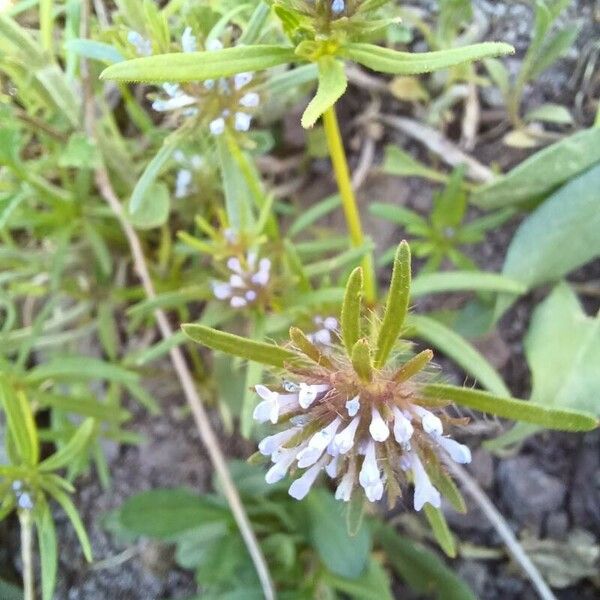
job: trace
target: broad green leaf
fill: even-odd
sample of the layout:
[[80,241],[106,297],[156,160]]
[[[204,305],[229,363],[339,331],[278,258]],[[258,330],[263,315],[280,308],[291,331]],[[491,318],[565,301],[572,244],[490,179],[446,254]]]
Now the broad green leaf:
[[407,324],[415,329],[417,337],[424,339],[457,363],[463,369],[477,380],[482,385],[499,396],[510,396],[510,392],[499,375],[484,357],[468,342],[461,336],[441,323],[429,317],[418,315],[410,315]]
[[[600,316],[590,317],[585,314],[575,294],[566,284],[559,284],[545,301],[535,309],[525,341],[525,352],[532,375],[532,389],[531,400],[548,407],[571,408],[588,411],[600,417],[600,403],[598,396],[600,381]],[[538,428],[518,423],[514,428],[490,444],[493,448],[505,443],[514,443],[535,432]]]
[[411,275],[411,260],[409,244],[403,240],[398,247],[394,262],[393,271],[383,318],[378,334],[374,362],[376,369],[384,366],[403,326],[407,314],[410,297]]
[[355,371],[363,381],[368,382],[372,380],[373,374],[373,369],[371,359],[370,347],[368,341],[364,339],[360,339],[354,344],[351,355],[352,364]]
[[340,54],[345,57],[378,72],[400,75],[413,75],[425,73],[447,68],[468,62],[496,56],[514,53],[514,48],[508,44],[496,42],[488,42],[459,48],[454,48],[441,51],[421,53],[400,52],[390,49],[364,43],[349,43],[340,50]]
[[302,117],[301,121],[303,128],[308,128],[312,127],[321,115],[328,109],[333,106],[338,99],[343,95],[347,87],[347,80],[344,69],[343,63],[331,56],[327,55],[320,58],[318,62],[318,88],[316,94],[307,107]]
[[526,293],[528,286],[516,279],[512,279],[508,276],[493,273],[472,271],[450,271],[446,272],[428,273],[420,275],[413,280],[411,288],[411,296],[416,297],[424,296],[429,294],[444,293],[458,291],[499,292],[520,295]]
[[365,523],[360,529],[355,536],[350,536],[347,531],[346,522],[343,512],[344,507],[327,492],[323,490],[315,490],[307,497],[306,502],[308,517],[308,534],[322,561],[332,573],[349,578],[357,578],[363,573],[368,563],[371,547],[371,536]]
[[170,208],[170,192],[166,184],[161,182],[150,185],[145,191],[145,195],[139,200],[139,204],[137,210],[133,213],[130,205],[128,205],[127,216],[128,221],[138,230],[146,230],[158,228],[165,224],[168,220]]
[[540,121],[559,124],[573,124],[573,118],[569,110],[565,107],[561,105],[550,103],[546,103],[527,112],[524,118],[525,122]]
[[414,590],[419,593],[438,600],[477,600],[475,596],[466,583],[462,580],[435,555],[412,540],[400,536],[390,527],[386,525],[379,525],[376,530],[375,535],[376,539],[383,549],[387,560],[399,577],[405,581]]
[[486,185],[475,190],[471,196],[471,201],[475,204],[487,209],[511,205],[546,195],[600,161],[600,128],[591,128],[574,134],[536,153],[505,175]]
[[168,82],[191,82],[230,76],[244,72],[252,72],[295,61],[296,57],[292,48],[273,45],[258,45],[254,46],[242,46],[206,52],[164,54],[133,59],[112,65],[103,71],[101,78],[107,80],[153,82],[157,83]]
[[340,318],[342,338],[344,345],[349,356],[351,356],[354,346],[360,336],[360,327],[361,303],[363,284],[362,268],[357,267],[351,274],[347,282],[345,292]]
[[329,573],[324,574],[322,579],[329,585],[349,598],[356,600],[393,600],[390,577],[375,558],[371,558],[364,574],[357,578],[346,578]]
[[42,600],[52,600],[54,596],[54,591],[56,579],[57,565],[57,543],[54,523],[49,508],[45,501],[34,513],[39,548],[41,568],[42,596]]
[[16,391],[5,377],[0,374],[0,402],[5,412],[10,438],[14,444],[19,456],[19,460],[29,467],[38,464],[40,453],[38,435],[32,412],[27,397],[23,391]]
[[185,531],[196,528],[207,523],[227,521],[231,519],[229,511],[222,505],[208,497],[200,497],[183,488],[174,489],[160,489],[143,492],[128,499],[122,506],[120,510],[120,522],[125,528],[134,533],[162,540],[168,540],[173,539]]
[[53,471],[67,466],[76,459],[78,454],[83,450],[88,443],[95,427],[94,419],[88,418],[76,431],[67,443],[55,453],[40,463],[39,468],[42,471]]
[[436,540],[446,555],[452,558],[456,557],[456,546],[454,538],[449,528],[443,513],[438,509],[429,504],[425,504],[424,509],[425,514]]
[[184,332],[190,339],[211,349],[219,351],[248,360],[277,367],[283,368],[286,361],[291,361],[298,358],[297,354],[281,347],[263,342],[259,342],[197,324],[184,324],[182,328]]
[[552,409],[534,402],[496,396],[483,391],[441,384],[429,384],[421,392],[424,398],[435,401],[455,403],[482,412],[509,419],[540,425],[546,428],[567,431],[589,431],[595,429],[599,423],[598,419],[590,413],[580,411]]
[[[531,288],[547,282],[556,281],[574,269],[600,256],[600,212],[598,202],[598,191],[600,187],[600,166],[599,164],[567,184],[549,198],[524,220],[513,237],[507,253],[503,270],[503,274],[522,283]],[[496,310],[497,317],[510,305],[510,299],[499,298]]]

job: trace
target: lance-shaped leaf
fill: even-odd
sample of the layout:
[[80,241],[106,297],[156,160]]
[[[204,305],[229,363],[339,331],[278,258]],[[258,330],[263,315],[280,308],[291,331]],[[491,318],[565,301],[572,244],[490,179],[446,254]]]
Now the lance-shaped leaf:
[[402,328],[408,309],[410,293],[411,273],[411,258],[409,245],[406,241],[402,241],[397,249],[385,311],[378,335],[375,356],[375,367],[379,368],[384,365],[395,343]]
[[298,354],[275,345],[263,342],[259,342],[197,324],[186,324],[182,326],[184,332],[190,339],[211,349],[216,350],[248,360],[276,367],[283,368],[286,361],[290,361],[298,358]]
[[446,555],[452,558],[456,557],[456,546],[454,538],[449,528],[446,520],[442,512],[438,509],[427,503],[424,507],[425,514],[436,540]]
[[514,48],[508,44],[495,42],[488,42],[464,47],[440,51],[421,53],[400,52],[370,44],[362,43],[349,44],[340,49],[340,54],[345,57],[378,72],[400,75],[412,75],[430,72],[458,65],[467,62],[502,55],[514,53]]
[[341,322],[342,340],[350,358],[354,345],[360,337],[360,326],[361,298],[363,286],[363,277],[361,268],[357,267],[351,274],[347,282],[345,292],[340,318]]
[[77,459],[77,455],[84,449],[90,438],[94,428],[94,420],[88,417],[77,430],[70,439],[63,447],[39,464],[39,470],[47,472],[62,468],[66,466],[73,461]]
[[328,368],[333,368],[333,365],[328,357],[322,353],[318,346],[311,342],[301,330],[295,327],[290,327],[289,334],[291,340],[297,349],[318,365]]
[[373,370],[371,361],[370,348],[367,340],[363,339],[357,341],[352,350],[351,358],[354,370],[362,380],[367,382],[372,380],[373,374]]
[[36,527],[40,557],[42,588],[42,600],[53,600],[56,579],[57,563],[57,545],[55,528],[52,516],[49,507],[45,501],[41,501],[38,509],[33,512]]
[[399,367],[394,375],[393,380],[398,383],[401,383],[411,378],[425,368],[433,358],[434,355],[432,350],[426,349],[421,352],[410,359],[405,363]]
[[318,60],[318,86],[316,94],[307,107],[302,117],[301,123],[304,128],[308,128],[312,127],[320,116],[328,109],[333,106],[338,99],[343,95],[347,87],[347,80],[344,69],[343,63],[331,56],[327,55],[322,57]]
[[244,72],[252,72],[291,62],[296,59],[293,49],[275,45],[257,45],[248,47],[243,46],[205,52],[181,53],[166,54],[137,58],[112,65],[103,71],[100,78],[109,80],[151,82],[159,83],[168,82],[191,82],[230,76]]
[[537,424],[547,428],[566,431],[587,431],[595,429],[599,424],[598,420],[594,415],[580,411],[552,409],[530,401],[503,398],[483,391],[441,384],[430,384],[423,389],[422,393],[423,397],[430,400],[450,402],[486,413],[509,419]]

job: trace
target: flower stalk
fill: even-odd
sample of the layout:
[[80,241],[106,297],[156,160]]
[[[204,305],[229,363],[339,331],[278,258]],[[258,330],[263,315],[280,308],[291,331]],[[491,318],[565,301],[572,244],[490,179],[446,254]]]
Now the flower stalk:
[[33,565],[33,536],[32,538],[33,527],[31,511],[27,509],[19,511],[20,530],[21,542],[21,549],[23,577],[23,594],[24,600],[35,600],[34,574]]

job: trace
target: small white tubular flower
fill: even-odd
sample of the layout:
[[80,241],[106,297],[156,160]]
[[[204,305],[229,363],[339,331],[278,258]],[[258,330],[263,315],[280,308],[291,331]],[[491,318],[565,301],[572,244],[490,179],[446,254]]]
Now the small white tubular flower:
[[254,92],[248,92],[240,99],[239,104],[246,108],[254,108],[258,106],[260,102],[260,97],[258,93]]
[[266,422],[269,420],[274,424],[277,422],[279,413],[279,394],[270,390],[265,386],[260,384],[255,386],[255,392],[264,400],[255,407],[253,416],[255,420],[262,422]]
[[337,476],[339,465],[339,456],[334,456],[330,461],[325,468],[325,470],[328,476],[333,479]]
[[225,130],[225,121],[223,117],[219,117],[210,122],[209,127],[210,132],[215,136],[221,136]]
[[365,490],[381,481],[380,472],[377,462],[375,444],[372,440],[368,442],[362,466],[359,475],[359,481],[361,485]]
[[306,409],[315,401],[319,394],[323,393],[329,390],[331,388],[327,385],[321,384],[314,385],[310,385],[303,383],[299,383],[299,403],[302,408]]
[[177,172],[176,179],[175,198],[183,198],[189,194],[190,188],[192,181],[192,172],[188,169],[181,169]]
[[163,112],[175,110],[189,106],[197,103],[197,99],[184,93],[179,93],[167,99],[156,99],[152,104],[153,109],[158,112]]
[[227,266],[230,270],[236,272],[234,273],[242,274],[243,270],[240,261],[237,257],[230,257],[227,261]]
[[328,426],[314,434],[310,439],[307,447],[298,454],[298,467],[303,468],[311,466],[320,458],[327,447],[333,439],[341,422],[340,418],[336,417]]
[[472,458],[470,449],[465,445],[459,443],[451,438],[439,436],[434,436],[434,438],[437,442],[448,454],[454,462],[461,464],[467,464],[471,462]]
[[380,501],[383,495],[384,486],[382,481],[379,481],[374,484],[364,488],[365,494],[370,502],[375,502]]
[[252,283],[263,286],[266,286],[268,282],[270,277],[271,261],[267,258],[262,258],[259,263],[259,267],[257,272],[252,275],[251,279]]
[[248,290],[245,294],[245,298],[248,302],[252,302],[256,300],[257,296],[256,292],[252,290]]
[[353,417],[357,414],[360,409],[360,400],[358,395],[346,402],[345,406],[349,416]]
[[236,90],[239,90],[248,85],[252,80],[254,76],[250,73],[239,73],[234,76],[234,85]]
[[369,427],[369,431],[372,437],[375,441],[382,442],[386,440],[389,436],[390,432],[388,427],[377,408],[373,407],[371,413],[372,417],[371,422]]
[[335,499],[340,500],[344,502],[348,502],[350,501],[355,481],[355,470],[352,464],[346,473],[342,478],[335,492]]
[[143,37],[139,32],[135,31],[129,31],[127,37],[129,43],[135,47],[136,53],[140,56],[150,56],[152,53],[152,45],[151,41]]
[[217,39],[210,39],[206,45],[206,50],[209,51],[214,51],[223,49],[223,45],[221,41]]
[[334,451],[340,454],[346,454],[353,447],[356,431],[360,422],[360,416],[355,416],[349,424],[339,433],[335,437],[333,441],[333,447]]
[[192,31],[192,27],[187,26],[184,31],[181,38],[181,43],[183,52],[196,52],[197,48],[197,40]]
[[394,420],[394,425],[393,430],[395,439],[399,444],[403,445],[408,443],[413,435],[414,429],[409,419],[403,414],[401,410],[396,407],[393,408]]
[[242,308],[246,306],[248,304],[246,299],[240,296],[233,296],[230,301],[230,304],[232,308]]
[[322,459],[311,467],[298,479],[293,482],[290,487],[288,492],[290,496],[297,500],[301,500],[306,497],[320,472],[323,468],[324,464],[328,457],[323,457]]
[[230,283],[218,282],[213,281],[211,285],[212,285],[213,294],[217,299],[222,300],[230,298],[232,294],[232,289]]
[[423,429],[426,433],[431,434],[442,435],[443,431],[443,425],[440,419],[435,415],[426,409],[420,406],[414,406],[413,408],[415,412],[421,420],[421,422]]
[[12,482],[11,487],[14,492],[18,492],[22,489],[23,485],[21,481],[20,480],[16,480]]
[[414,479],[414,509],[419,512],[427,502],[436,508],[440,508],[441,504],[441,497],[439,491],[434,487],[429,478],[421,461],[415,452],[410,453],[411,466]]
[[324,328],[319,330],[308,336],[311,341],[318,344],[326,346],[331,345],[331,332]]
[[252,119],[252,116],[246,113],[240,112],[236,112],[234,116],[234,127],[236,131],[247,132],[250,128],[251,123]]
[[19,509],[26,510],[30,510],[34,508],[34,504],[32,499],[30,495],[26,492],[22,492],[17,499],[17,505]]
[[333,317],[326,317],[323,322],[324,327],[330,331],[334,331],[338,329],[339,324],[337,319]]
[[345,7],[345,3],[344,0],[333,0],[331,5],[332,11],[333,13],[338,14],[344,11]]
[[282,480],[286,475],[288,470],[295,460],[300,446],[289,449],[286,449],[278,451],[276,459],[270,469],[266,472],[265,481],[269,484],[273,484]]
[[231,275],[230,278],[229,282],[232,287],[239,288],[243,288],[245,287],[245,283],[241,275],[240,275],[236,273],[236,274]]
[[300,429],[296,426],[265,438],[259,443],[258,448],[261,454],[265,456],[271,456],[277,451],[297,433]]

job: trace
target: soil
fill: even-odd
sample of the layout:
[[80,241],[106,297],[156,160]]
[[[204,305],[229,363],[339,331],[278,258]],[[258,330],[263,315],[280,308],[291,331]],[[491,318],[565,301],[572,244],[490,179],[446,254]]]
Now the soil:
[[[130,428],[147,440],[140,446],[107,447],[112,479],[110,490],[102,490],[94,473],[79,480],[76,500],[91,537],[95,558],[106,566],[103,570],[86,567],[76,539],[63,514],[56,512],[61,549],[57,600],[150,600],[190,598],[196,591],[193,575],[175,568],[169,547],[146,543],[133,547],[119,542],[102,527],[102,517],[138,491],[160,487],[188,486],[199,491],[210,489],[211,468],[190,416],[185,413],[181,397],[171,389],[156,392],[163,400],[163,414],[155,418],[138,409]],[[600,544],[600,432],[583,435],[544,433],[528,439],[514,454],[500,459],[479,447],[483,437],[474,434],[469,443],[476,452],[471,472],[521,538],[555,540],[564,543],[574,531],[583,530],[591,534],[590,543]],[[448,512],[448,517],[458,537],[468,550],[453,564],[481,600],[529,600],[537,597],[529,584],[505,554],[497,535],[477,508],[472,507],[466,517]],[[532,312],[546,290],[539,290],[519,300],[502,319],[496,332],[479,347],[499,369],[515,396],[528,397],[530,380],[521,344]],[[575,49],[526,91],[526,106],[555,101],[573,107],[577,89],[568,84],[589,43],[600,35],[596,2],[582,0],[571,4],[568,19],[581,18],[584,25]],[[532,19],[531,9],[522,3],[478,0],[476,4],[489,23],[486,39],[506,40],[518,47],[514,61],[519,61],[528,43]],[[376,176],[368,179],[360,194],[365,204],[369,199],[402,203],[426,213],[433,187],[417,179],[402,180]],[[471,250],[481,269],[499,271],[510,240],[519,220],[511,221],[489,235],[485,243]],[[498,136],[478,145],[472,154],[485,164],[500,157],[503,168],[521,161],[525,153],[505,147]],[[554,592],[560,600],[596,600],[600,595],[600,580],[585,580]],[[316,161],[313,166],[313,184],[304,189],[300,201],[308,202],[332,186],[326,164]],[[365,226],[385,249],[402,234],[393,227],[367,221]],[[376,165],[385,143],[396,142],[424,158],[428,158],[414,141],[388,131],[378,143]],[[600,280],[600,260],[570,276],[575,281]],[[358,113],[369,97],[357,89],[343,109],[351,115]],[[417,310],[441,308],[456,300],[439,297],[417,306]],[[451,380],[462,381],[465,376],[448,361],[439,360]],[[224,448],[234,448],[232,455],[244,456],[244,449],[236,449],[223,434]],[[395,102],[387,107],[398,114],[406,114],[406,107]],[[478,549],[494,550],[488,558],[472,558]],[[598,302],[586,298],[589,313],[599,310]],[[580,126],[589,124],[590,115],[584,112],[578,116]],[[398,597],[412,598],[411,592],[398,586]],[[432,11],[437,2],[412,2]],[[12,527],[14,547],[19,547]],[[214,417],[215,427],[220,428],[218,418]]]

